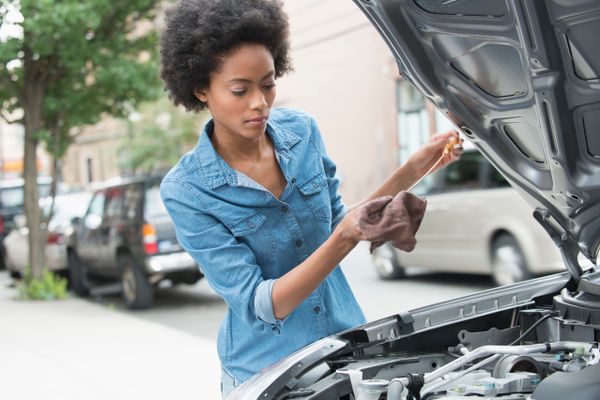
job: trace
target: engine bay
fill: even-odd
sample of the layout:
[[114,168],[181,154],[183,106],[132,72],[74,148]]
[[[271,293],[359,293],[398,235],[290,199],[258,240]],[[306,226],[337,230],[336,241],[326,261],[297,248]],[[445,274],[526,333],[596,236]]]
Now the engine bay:
[[572,281],[561,289],[528,301],[518,301],[518,291],[513,291],[516,307],[500,307],[496,298],[497,312],[490,312],[471,318],[466,315],[449,324],[432,328],[431,314],[425,310],[421,313],[396,315],[394,320],[380,320],[362,329],[344,332],[337,336],[351,343],[320,359],[315,359],[309,367],[306,359],[296,366],[303,368],[272,398],[281,399],[405,400],[478,399],[505,399],[554,400],[569,398],[588,400],[600,398],[600,351],[598,345],[600,334],[600,283],[586,277],[576,283]]

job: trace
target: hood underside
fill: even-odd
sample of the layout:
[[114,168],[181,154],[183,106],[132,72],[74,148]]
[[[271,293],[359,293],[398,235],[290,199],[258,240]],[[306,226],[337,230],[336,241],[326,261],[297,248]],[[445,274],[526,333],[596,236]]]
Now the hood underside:
[[577,279],[581,272],[576,259],[580,251],[594,263],[600,243],[600,0],[354,0],[378,30],[393,52],[402,75],[438,106],[511,183],[535,210],[534,214],[560,248],[570,271]]

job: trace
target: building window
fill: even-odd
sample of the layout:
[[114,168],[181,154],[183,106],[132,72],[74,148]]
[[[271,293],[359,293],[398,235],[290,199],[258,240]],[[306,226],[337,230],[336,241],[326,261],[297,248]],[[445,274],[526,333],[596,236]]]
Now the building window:
[[407,81],[403,80],[397,80],[397,108],[398,140],[399,145],[398,154],[398,160],[400,164],[405,162],[409,157],[429,139],[430,135],[429,117],[425,105],[425,97]]

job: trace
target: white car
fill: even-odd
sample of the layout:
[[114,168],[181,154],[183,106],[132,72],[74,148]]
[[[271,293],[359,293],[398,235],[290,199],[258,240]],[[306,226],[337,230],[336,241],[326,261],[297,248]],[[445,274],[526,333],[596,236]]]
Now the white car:
[[543,228],[533,217],[533,210],[492,165],[476,149],[465,151],[460,160],[431,175],[415,188],[413,192],[427,198],[427,209],[420,228],[416,236],[417,246],[411,253],[404,252],[387,245],[376,249],[372,257],[373,263],[379,276],[385,280],[404,278],[406,266],[416,266],[427,270],[479,274],[491,274],[497,286],[525,280],[537,275],[563,271],[564,265],[559,251]]
[[[45,267],[52,271],[59,271],[66,275],[68,267],[66,246],[64,240],[66,231],[70,228],[72,218],[81,217],[85,212],[91,196],[89,192],[75,192],[56,196],[52,217],[48,224],[48,235],[45,253],[46,261]],[[29,262],[28,230],[25,224],[25,219],[23,215],[17,215],[15,219],[15,227],[4,240],[4,244],[6,252],[6,266],[12,277],[18,277],[24,273]],[[40,199],[40,205],[46,216],[50,209],[50,197]]]

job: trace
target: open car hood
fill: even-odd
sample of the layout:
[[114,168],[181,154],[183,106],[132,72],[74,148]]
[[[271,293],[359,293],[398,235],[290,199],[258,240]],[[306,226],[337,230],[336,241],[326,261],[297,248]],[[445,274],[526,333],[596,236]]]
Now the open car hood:
[[438,106],[508,180],[534,209],[534,216],[544,227],[561,250],[567,268],[576,281],[582,272],[577,260],[579,252],[595,263],[600,243],[600,2],[595,0],[548,0],[544,1],[472,0],[354,0],[375,26],[391,49],[399,67],[401,75]]

